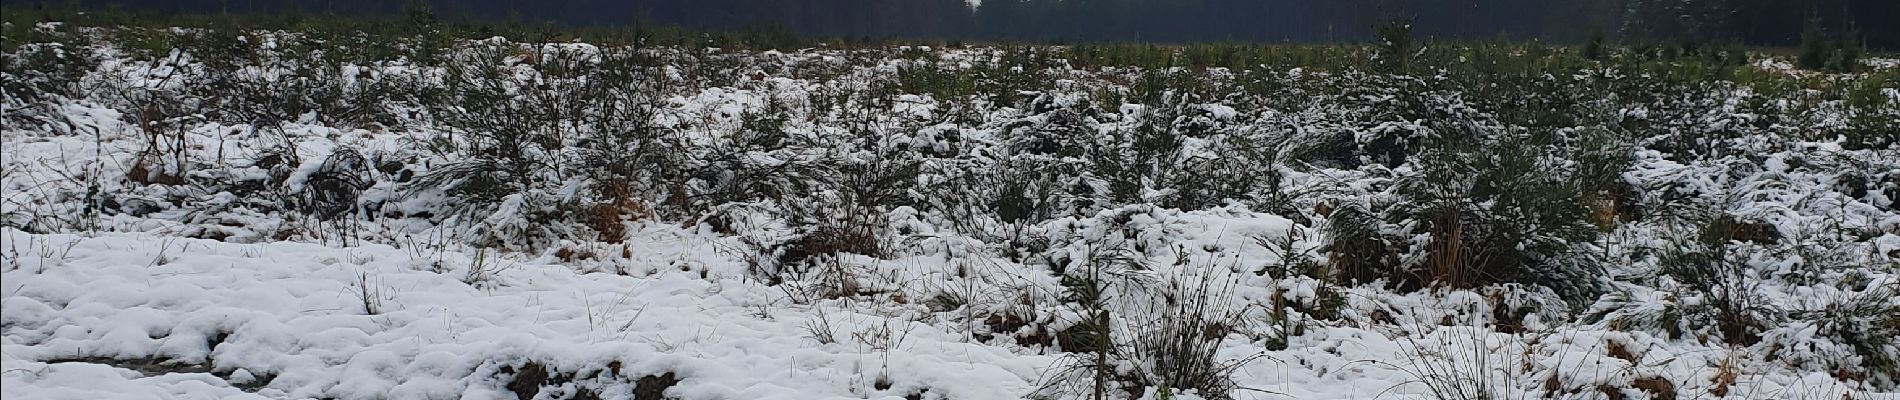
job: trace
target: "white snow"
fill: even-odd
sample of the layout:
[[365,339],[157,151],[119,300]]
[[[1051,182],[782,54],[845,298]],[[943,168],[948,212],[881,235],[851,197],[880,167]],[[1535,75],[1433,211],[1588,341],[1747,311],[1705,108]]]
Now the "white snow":
[[[1334,283],[1264,272],[1301,258],[1327,258],[1313,215],[1274,215],[1236,202],[1190,211],[1139,203],[1016,225],[983,219],[972,232],[923,207],[897,206],[880,215],[888,224],[890,252],[883,258],[844,254],[810,275],[767,285],[754,273],[763,245],[791,240],[791,220],[741,209],[727,215],[736,234],[678,221],[634,220],[624,243],[563,243],[543,254],[474,249],[424,218],[388,218],[357,226],[286,217],[294,213],[251,206],[251,197],[124,180],[146,139],[124,114],[88,99],[59,105],[57,113],[72,123],[70,133],[5,127],[0,215],[31,215],[34,233],[0,227],[0,396],[9,399],[517,399],[508,386],[531,363],[556,377],[537,387],[539,399],[570,398],[586,391],[607,399],[630,399],[644,378],[671,375],[679,379],[665,394],[678,399],[1024,399],[1073,358],[1054,346],[1034,342],[1039,330],[1075,326],[1078,310],[1060,301],[1063,277],[1049,268],[997,255],[1011,245],[996,237],[1029,232],[1047,240],[1047,250],[1027,257],[1049,262],[1082,260],[1104,243],[1136,249],[1131,256],[1154,268],[1129,273],[1155,282],[1186,278],[1235,283],[1228,299],[1243,325],[1226,332],[1217,358],[1235,363],[1236,398],[1297,399],[1432,398],[1424,382],[1452,374],[1502,398],[1594,398],[1609,389],[1632,399],[1652,395],[1635,383],[1659,378],[1674,385],[1669,398],[1842,398],[1892,395],[1830,376],[1830,364],[1856,353],[1802,321],[1772,326],[1759,346],[1734,346],[1700,337],[1666,337],[1612,324],[1571,322],[1546,290],[1509,285],[1398,294],[1375,284],[1331,288]],[[1867,237],[1848,259],[1874,264],[1825,272],[1827,280],[1851,275],[1868,288],[1900,286],[1900,217],[1882,192],[1854,198],[1827,189],[1837,184],[1837,171],[1894,166],[1892,150],[1844,150],[1839,142],[1752,136],[1732,140],[1736,147],[1757,146],[1756,159],[1682,160],[1656,150],[1639,150],[1622,178],[1640,187],[1666,187],[1656,197],[1681,196],[1758,218],[1795,241],[1842,229],[1826,223],[1852,224]],[[256,156],[283,146],[301,156],[288,169],[284,189],[302,190],[325,156],[345,148],[360,150],[373,163],[397,160],[425,170],[449,160],[417,155],[416,144],[444,134],[439,131],[319,127],[313,115],[280,127],[287,143],[258,138],[269,128],[214,123],[195,126],[184,135],[193,162],[219,163],[207,170],[244,178],[269,177]],[[861,90],[868,78],[894,70],[896,60],[853,67],[854,54],[826,50],[760,54],[789,64],[826,64],[848,72],[833,79],[775,77],[706,86],[670,96],[657,122],[697,145],[733,141],[728,132],[770,101],[801,104],[828,92]],[[944,171],[916,176],[918,186],[943,184],[978,166],[1010,168],[994,161],[1015,122],[1046,122],[1047,115],[976,99],[972,111],[926,95],[900,94],[883,113],[904,124],[876,141],[949,154],[927,166]],[[1343,133],[1361,143],[1431,130],[1416,120],[1338,121],[1335,115],[1304,111],[1241,111],[1220,102],[1190,105],[1200,114],[1180,116],[1224,134],[1255,118],[1286,124],[1292,136]],[[1748,247],[1751,280],[1765,299],[1791,309],[1825,309],[1840,299],[1880,292],[1788,278],[1824,256]],[[1287,170],[1290,190],[1323,187],[1339,196],[1377,197],[1392,177],[1414,166]],[[870,166],[886,160],[858,149],[748,149],[734,157],[747,166],[778,168],[830,157]],[[1673,279],[1615,288],[1634,305],[1613,315],[1655,313],[1708,300],[1677,296]],[[195,68],[183,53],[155,62],[112,61],[100,73],[130,85],[155,88],[168,71]],[[453,201],[442,194],[398,196],[392,182],[364,189],[374,213],[414,214]],[[126,198],[188,198],[155,204],[149,214],[86,215],[89,184]],[[1600,244],[1620,255],[1684,234],[1659,224],[1631,224]],[[1758,94],[1740,89],[1710,100],[1724,105],[1710,115],[1682,124],[1741,128],[1759,122],[1736,108]],[[1092,107],[1094,76],[1060,80],[1070,92],[1023,92],[1054,107]],[[494,229],[521,229],[534,197],[560,191],[511,194],[486,221]],[[1538,304],[1523,334],[1484,327],[1497,305]],[[1162,111],[1155,105],[1122,104],[1102,112],[1103,125],[1134,124]],[[999,57],[1001,50],[921,50],[943,52],[939,65],[969,69]],[[442,72],[404,66],[343,66],[344,76],[413,75],[440,80]],[[789,140],[851,135],[844,128],[794,120],[785,126]],[[1186,138],[1183,155],[1218,158],[1226,141]],[[1306,314],[1332,294],[1342,297],[1337,319]],[[1271,346],[1277,310],[1301,326]],[[1623,274],[1655,266],[1647,254],[1616,260]],[[1668,113],[1639,106],[1613,111],[1639,121]],[[1337,79],[1327,72],[1292,69],[1282,79]],[[599,54],[591,44],[544,44],[544,49]],[[1027,315],[1022,326],[990,322],[983,317]],[[1178,193],[1144,188],[1138,197],[1163,200]],[[965,304],[940,310],[935,298],[961,297]],[[1365,94],[1364,102],[1393,102],[1390,94]],[[1471,111],[1457,98],[1433,100]],[[1785,62],[1762,61],[1757,67],[1778,70]],[[1302,197],[1295,205],[1310,209],[1319,201]],[[971,111],[975,123],[948,121]],[[685,81],[682,69],[670,66],[669,77]]]

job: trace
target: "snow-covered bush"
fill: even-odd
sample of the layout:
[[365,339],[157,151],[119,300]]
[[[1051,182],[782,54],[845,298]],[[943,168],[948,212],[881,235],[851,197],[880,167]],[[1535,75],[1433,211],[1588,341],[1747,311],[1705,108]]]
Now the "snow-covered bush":
[[[450,130],[429,143],[436,154],[458,158],[421,174],[409,187],[414,191],[441,191],[454,199],[442,215],[447,223],[468,228],[466,240],[483,245],[535,250],[580,233],[574,228],[588,172],[610,174],[590,177],[604,181],[592,187],[605,192],[617,181],[636,177],[610,175],[628,171],[628,157],[640,158],[646,142],[623,142],[627,134],[657,136],[645,125],[651,114],[633,114],[631,108],[642,109],[639,76],[632,69],[644,67],[620,62],[608,65],[601,50],[589,45],[519,44],[499,39],[470,43],[445,60],[445,95],[430,109]],[[608,67],[629,69],[619,74],[602,73]],[[620,194],[619,203],[627,202],[629,194]],[[616,146],[631,146],[637,151],[626,151]],[[621,57],[637,57],[634,49]],[[600,217],[617,222],[618,215]]]
[[12,126],[43,126],[47,129],[73,129],[68,121],[54,120],[58,116],[52,107],[64,99],[82,98],[90,93],[83,93],[85,78],[95,70],[100,62],[90,37],[59,24],[45,24],[33,27],[17,27],[8,25],[4,42],[18,46],[0,51],[0,94],[0,121]]
[[1229,399],[1237,388],[1233,371],[1254,358],[1226,359],[1219,352],[1224,341],[1240,327],[1240,314],[1231,300],[1234,281],[1220,278],[1211,269],[1197,270],[1184,262],[1171,266],[1184,269],[1158,273],[1143,261],[1147,258],[1127,246],[1126,238],[1109,236],[1102,242],[1088,242],[1086,252],[1063,268],[1063,299],[1072,317],[1055,336],[1062,349],[1070,354],[1044,378],[1044,384],[1032,397],[1047,398],[1135,398],[1148,391],[1167,396],[1177,393],[1192,393],[1207,399]]
[[1453,288],[1469,288],[1501,283],[1524,283],[1550,287],[1576,303],[1587,303],[1595,298],[1600,267],[1590,243],[1594,237],[1580,188],[1558,170],[1547,146],[1567,146],[1547,136],[1480,126],[1470,121],[1465,128],[1450,132],[1431,130],[1421,144],[1424,148],[1407,164],[1395,170],[1389,190],[1373,200],[1346,200],[1330,213],[1328,227],[1332,240],[1331,259],[1344,280],[1386,279],[1392,285],[1413,288],[1440,285]]

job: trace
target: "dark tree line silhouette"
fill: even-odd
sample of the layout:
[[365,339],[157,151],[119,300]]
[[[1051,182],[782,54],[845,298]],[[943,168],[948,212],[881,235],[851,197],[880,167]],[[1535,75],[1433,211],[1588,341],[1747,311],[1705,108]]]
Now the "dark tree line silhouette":
[[1476,40],[1499,38],[1583,42],[1597,32],[1625,41],[1713,41],[1789,47],[1800,43],[1805,20],[1816,17],[1828,31],[1855,31],[1871,49],[1900,49],[1900,1],[1890,0],[980,0],[980,4],[958,0],[65,0],[51,0],[38,3],[100,8],[116,5],[128,9],[154,11],[282,13],[286,12],[384,15],[422,6],[442,18],[580,25],[662,24],[712,30],[732,30],[769,26],[808,36],[925,38],[959,40],[1201,42],[1214,41],[1276,42],[1355,41],[1371,38],[1373,25],[1394,19],[1412,20],[1415,35],[1425,38]]

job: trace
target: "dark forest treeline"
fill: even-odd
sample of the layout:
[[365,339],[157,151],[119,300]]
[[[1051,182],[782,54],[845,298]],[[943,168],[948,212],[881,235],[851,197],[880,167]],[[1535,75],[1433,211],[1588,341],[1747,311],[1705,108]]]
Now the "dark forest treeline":
[[399,16],[410,10],[425,9],[442,19],[495,23],[580,25],[584,26],[673,25],[702,30],[729,31],[762,26],[778,27],[803,36],[859,38],[924,38],[954,40],[1203,42],[1220,41],[1271,42],[1357,41],[1371,38],[1374,25],[1392,19],[1411,20],[1418,37],[1442,39],[1536,39],[1581,43],[1598,33],[1627,42],[1733,42],[1765,46],[1793,46],[1800,42],[1805,20],[1816,17],[1828,31],[1853,32],[1871,49],[1900,49],[1900,8],[1900,1],[1860,0],[1325,0],[987,0],[974,5],[964,0],[516,0],[53,0],[8,2],[13,10],[68,9],[269,14],[332,14],[350,16]]

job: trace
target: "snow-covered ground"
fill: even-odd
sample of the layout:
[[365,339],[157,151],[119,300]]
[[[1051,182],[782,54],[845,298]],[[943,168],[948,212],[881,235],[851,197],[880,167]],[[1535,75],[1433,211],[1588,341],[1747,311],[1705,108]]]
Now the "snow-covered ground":
[[[1019,398],[1037,388],[1060,356],[1003,339],[979,340],[968,329],[914,301],[893,300],[889,296],[921,296],[928,288],[898,283],[882,298],[799,301],[786,290],[746,278],[742,264],[718,251],[720,238],[659,225],[634,235],[632,259],[616,260],[630,273],[586,272],[546,259],[528,261],[382,245],[338,247],[303,243],[238,244],[146,234],[44,235],[5,231],[4,313],[4,394],[9,399],[312,398],[361,399],[514,398],[517,381],[535,398],[568,398],[584,391],[606,398],[635,398],[645,384],[678,399]],[[1518,397],[1595,397],[1599,386],[1630,387],[1637,380],[1665,379],[1686,396],[1705,396],[1721,379],[1734,379],[1729,398],[1879,398],[1821,373],[1791,374],[1753,359],[1747,349],[1686,345],[1636,333],[1566,327],[1524,337],[1484,329],[1411,322],[1376,328],[1316,326],[1275,352],[1238,333],[1219,351],[1225,359],[1251,359],[1234,372],[1246,398],[1350,399],[1431,397],[1425,375],[1453,374],[1489,391]],[[1473,311],[1479,295],[1401,296],[1362,291],[1368,302],[1418,320]],[[947,263],[939,257],[874,262],[906,279]],[[545,369],[546,378],[521,378],[530,363]]]
[[[775,398],[779,399],[899,397],[926,389],[955,398],[1008,398],[1025,391],[1050,357],[972,343],[964,334],[933,325],[916,306],[880,306],[830,301],[795,307],[779,291],[747,280],[732,260],[716,253],[714,239],[672,229],[642,233],[632,276],[579,272],[561,265],[489,258],[485,265],[463,253],[417,255],[418,250],[376,245],[340,248],[294,243],[236,244],[145,235],[72,236],[7,233],[5,390],[8,398],[159,398],[165,394],[241,398],[511,398],[507,385],[526,363],[542,364],[550,375],[550,397],[587,389],[608,398],[627,398],[644,377],[672,374],[680,381],[666,393],[677,398]],[[167,360],[151,372],[85,362],[90,359]],[[833,331],[840,341],[819,344],[808,331],[817,325]],[[873,388],[874,377],[888,375],[888,388]]]
[[[1849,101],[1818,92],[1714,82],[1665,87],[1652,98],[1601,99],[1618,128],[1633,126],[1625,161],[1606,174],[1617,184],[1601,234],[1572,245],[1599,257],[1601,297],[1570,304],[1546,287],[1517,283],[1404,291],[1387,279],[1352,283],[1328,268],[1336,257],[1332,209],[1406,200],[1393,182],[1422,176],[1418,159],[1380,158],[1461,129],[1503,136],[1519,132],[1435,79],[1295,69],[1192,71],[1211,94],[1169,89],[1138,105],[1139,67],[1081,69],[1000,49],[720,53],[663,50],[655,99],[651,117],[677,159],[635,161],[677,176],[610,203],[580,195],[608,183],[588,179],[589,120],[515,127],[560,136],[519,192],[463,209],[473,196],[413,182],[477,156],[457,149],[478,135],[449,121],[453,106],[432,110],[395,97],[318,112],[270,122],[154,105],[165,101],[248,110],[258,104],[216,103],[187,84],[209,64],[182,51],[143,58],[104,45],[70,97],[9,95],[0,171],[0,394],[9,399],[265,398],[270,399],[992,399],[1084,397],[1091,358],[1080,279],[1101,279],[1115,355],[1105,377],[1149,383],[1170,355],[1149,354],[1164,337],[1212,347],[1212,364],[1234,390],[1200,394],[1156,383],[1111,390],[1110,397],[1161,399],[1581,398],[1896,399],[1879,356],[1900,360],[1900,342],[1863,334],[1900,331],[1900,319],[1872,312],[1900,308],[1900,147],[1880,147],[1879,127],[1900,126],[1900,93],[1869,77]],[[1668,250],[1706,233],[1671,217],[1706,208],[1755,232],[1723,237],[1724,295],[1759,299],[1749,340],[1722,336],[1708,305],[1725,299],[1667,266]],[[601,49],[584,43],[525,45],[485,40],[507,65],[502,92],[588,88],[533,61],[580,53],[576,66],[600,61]],[[340,92],[357,94],[386,81],[441,89],[447,69],[389,62],[336,66]],[[224,78],[315,92],[290,61],[261,57]],[[1540,78],[1553,88],[1658,84],[1609,69]],[[1406,220],[1374,223],[1408,259],[1413,266],[1431,238]],[[579,216],[537,219],[549,197],[590,211],[609,204],[609,230]],[[1536,166],[1577,180],[1581,155],[1552,150]],[[1803,79],[1848,79],[1799,71],[1765,58],[1750,67]],[[1565,142],[1601,126],[1551,129]],[[1183,295],[1210,306],[1182,320]],[[8,75],[6,83],[58,82],[45,76]],[[257,35],[266,54],[289,35]],[[1875,73],[1894,74],[1892,60],[1874,60]],[[916,84],[937,94],[885,92]]]

